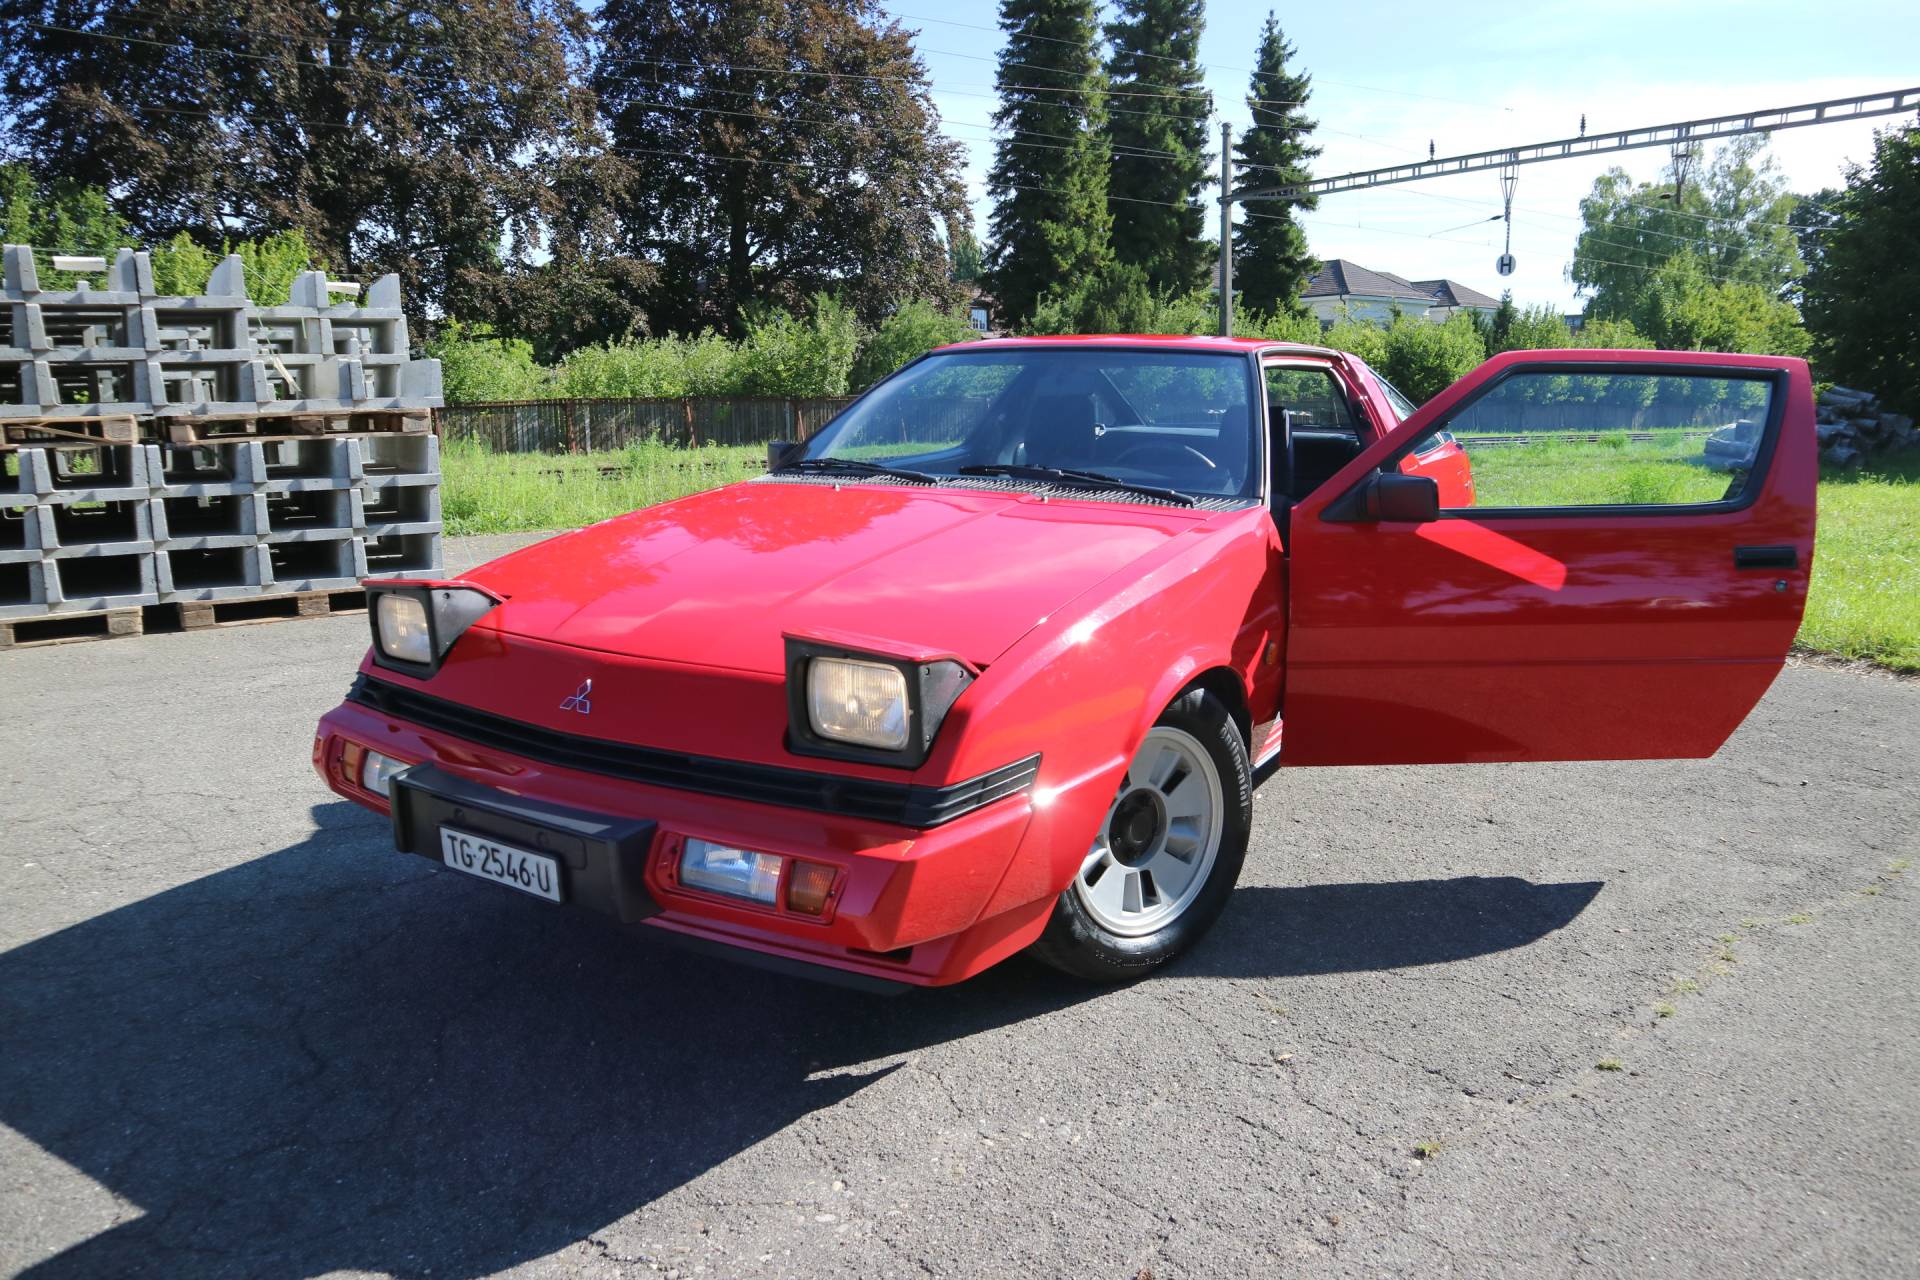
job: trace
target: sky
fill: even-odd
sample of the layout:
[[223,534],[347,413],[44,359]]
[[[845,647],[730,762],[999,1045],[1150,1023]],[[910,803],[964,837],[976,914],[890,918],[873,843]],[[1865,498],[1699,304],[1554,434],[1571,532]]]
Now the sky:
[[[1911,2],[1802,3],[1618,0],[1608,3],[1353,3],[1276,7],[1265,0],[1209,0],[1200,54],[1216,106],[1240,133],[1251,124],[1244,97],[1262,22],[1271,7],[1297,51],[1293,66],[1314,76],[1310,112],[1319,121],[1317,177],[1425,159],[1430,140],[1440,156],[1574,136],[1582,113],[1595,133],[1920,86],[1920,6]],[[1503,280],[1494,268],[1506,240],[1502,212],[1497,171],[1328,196],[1303,220],[1314,252],[1414,279],[1449,277],[1493,296],[1510,287],[1517,302],[1577,311],[1583,305],[1566,273],[1579,225],[1578,202],[1607,168],[1620,166],[1637,180],[1657,180],[1668,161],[1666,149],[1654,148],[1521,167],[1510,230],[1517,271]],[[994,63],[1002,39],[991,0],[883,0],[883,7],[917,36],[946,132],[970,153],[966,174],[978,235],[987,229]],[[1901,116],[1779,131],[1768,148],[1792,190],[1841,185],[1848,165],[1870,158],[1873,132]]]

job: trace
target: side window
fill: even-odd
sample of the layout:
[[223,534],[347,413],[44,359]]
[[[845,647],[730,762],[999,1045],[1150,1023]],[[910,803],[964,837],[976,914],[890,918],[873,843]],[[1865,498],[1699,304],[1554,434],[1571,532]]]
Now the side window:
[[1775,385],[1770,377],[1644,369],[1583,371],[1578,365],[1521,369],[1453,411],[1407,449],[1421,460],[1453,447],[1463,452],[1471,471],[1470,491],[1476,509],[1688,505],[1738,501],[1747,491],[1773,417]]
[[1337,432],[1358,440],[1357,431],[1349,402],[1331,371],[1324,368],[1301,368],[1270,366],[1265,369],[1270,414],[1277,416],[1282,409],[1290,411],[1295,432]]

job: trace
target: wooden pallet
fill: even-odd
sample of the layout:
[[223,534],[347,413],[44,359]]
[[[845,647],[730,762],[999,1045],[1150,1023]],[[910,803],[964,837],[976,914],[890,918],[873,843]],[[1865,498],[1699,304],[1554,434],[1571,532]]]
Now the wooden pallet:
[[0,451],[23,447],[74,447],[133,444],[138,439],[138,421],[133,415],[123,414],[88,416],[0,419]]
[[286,619],[324,617],[366,612],[366,592],[358,587],[212,601],[167,603],[86,613],[58,615],[0,621],[0,651],[82,641],[240,626]]
[[[322,617],[366,611],[366,592],[358,587],[345,589],[313,591],[215,601],[185,602],[149,607],[149,630],[198,630],[298,618]],[[176,626],[152,626],[153,610],[178,611]]]
[[171,416],[158,420],[168,442],[177,445],[194,445],[237,441],[266,442],[309,439],[331,436],[371,434],[426,434],[432,430],[431,410],[352,410],[326,412],[213,416]]
[[142,635],[144,622],[143,610],[140,606],[99,612],[0,621],[0,650],[36,647],[80,641]]

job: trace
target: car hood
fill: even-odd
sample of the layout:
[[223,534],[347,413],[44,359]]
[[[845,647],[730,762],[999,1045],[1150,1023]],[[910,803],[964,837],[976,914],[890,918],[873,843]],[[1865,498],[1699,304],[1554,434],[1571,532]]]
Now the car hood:
[[465,577],[506,598],[480,625],[493,630],[628,656],[771,673],[784,670],[784,632],[852,633],[956,654],[980,666],[991,662],[1038,623],[1085,591],[1206,518],[1202,512],[965,489],[821,483],[746,482],[651,508],[546,541],[488,564]]

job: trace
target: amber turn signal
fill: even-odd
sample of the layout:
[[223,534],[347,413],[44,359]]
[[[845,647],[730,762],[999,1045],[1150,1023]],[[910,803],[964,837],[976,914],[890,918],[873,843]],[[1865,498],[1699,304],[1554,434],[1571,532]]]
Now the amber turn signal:
[[834,867],[795,859],[789,870],[786,897],[788,910],[798,913],[815,916],[822,915],[834,885],[836,872]]

